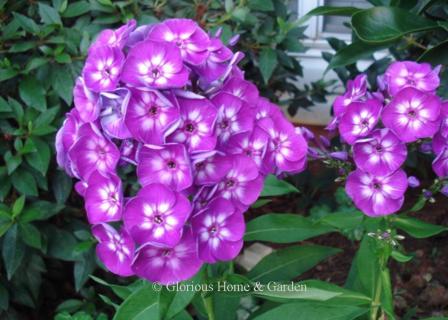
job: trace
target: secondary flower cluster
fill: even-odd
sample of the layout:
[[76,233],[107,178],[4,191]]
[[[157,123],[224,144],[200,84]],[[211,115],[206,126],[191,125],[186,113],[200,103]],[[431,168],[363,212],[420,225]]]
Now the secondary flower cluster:
[[[433,163],[433,168],[436,174],[443,178],[448,177],[448,104],[442,102],[435,92],[440,83],[439,67],[432,69],[429,64],[405,61],[392,63],[383,76],[378,78],[379,91],[373,92],[367,91],[367,76],[363,73],[348,83],[346,93],[337,97],[333,105],[334,117],[328,129],[338,129],[341,139],[350,146],[356,169],[347,176],[346,191],[359,209],[369,216],[379,216],[391,214],[398,211],[403,205],[405,192],[408,186],[408,178],[402,167],[408,155],[408,145],[412,144],[432,141],[433,149],[436,157]],[[416,178],[410,177],[410,186]],[[341,158],[341,153],[332,156]]]
[[[227,46],[220,41],[220,31],[213,35],[206,34],[193,20],[172,19],[156,24],[137,27],[134,20],[116,30],[104,30],[90,47],[82,75],[76,82],[74,97],[75,108],[70,111],[57,135],[56,144],[58,164],[70,175],[79,179],[75,189],[84,197],[88,221],[93,225],[92,232],[98,241],[97,254],[106,267],[112,272],[122,276],[137,275],[152,281],[167,284],[187,279],[196,273],[204,262],[213,263],[234,258],[242,248],[245,226],[243,214],[259,195],[266,175],[301,171],[306,164],[307,143],[300,133],[287,120],[279,108],[260,96],[255,86],[244,79],[244,73],[235,65],[244,56],[239,52],[233,53],[229,47],[237,41],[237,37],[232,38]],[[131,192],[122,169],[135,168],[134,172],[141,187],[136,194]]]

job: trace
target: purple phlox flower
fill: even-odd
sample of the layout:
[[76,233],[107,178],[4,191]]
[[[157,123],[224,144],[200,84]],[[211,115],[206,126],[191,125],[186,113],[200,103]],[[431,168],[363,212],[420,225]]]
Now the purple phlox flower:
[[268,132],[270,128],[275,125],[275,122],[279,119],[279,121],[284,118],[283,114],[280,108],[276,105],[272,103],[267,99],[263,97],[258,97],[255,109],[256,111],[255,117],[257,126]]
[[122,81],[136,87],[148,87],[157,89],[180,88],[187,84],[189,73],[183,64],[181,55],[179,49],[173,44],[146,40],[137,44],[130,49],[125,63],[123,67],[122,76]]
[[191,165],[185,146],[181,144],[167,144],[163,146],[147,145],[143,146],[139,152],[138,157],[137,174],[140,184],[144,186],[154,183],[161,183],[166,185],[174,190],[179,191],[186,189],[192,185],[193,179],[191,171]]
[[123,218],[126,228],[130,233],[135,242],[139,244],[143,244],[149,242],[169,247],[175,246],[179,241],[181,237],[182,229],[191,211],[190,201],[184,195],[173,191],[165,185],[156,183],[148,185],[139,190],[138,194],[127,202],[123,215]]
[[124,228],[119,233],[110,225],[103,223],[102,224],[98,224],[92,227],[92,233],[99,243],[97,244],[96,251],[97,255],[108,270],[115,274],[122,276],[130,276],[135,273],[131,269],[131,264],[134,258],[135,246],[131,238]]
[[193,95],[190,97],[184,97],[178,96],[177,99],[179,105],[180,115],[180,122],[178,128],[166,139],[170,142],[184,143],[190,153],[211,151],[215,148],[217,140],[214,134],[214,125],[217,115],[217,108],[207,99],[198,95]]
[[367,136],[375,126],[379,119],[382,107],[381,103],[374,99],[363,102],[354,102],[348,106],[347,110],[340,119],[339,127],[339,131],[342,137],[347,143],[352,144],[359,138]]
[[122,205],[123,199],[121,181],[119,177],[112,173],[101,173],[95,170],[90,176],[88,180],[87,187],[84,194],[85,202],[85,208],[87,213],[87,217],[90,224],[96,224],[105,222],[118,221],[121,219],[122,213]]
[[431,137],[436,133],[440,126],[440,116],[441,106],[440,99],[436,96],[432,94],[423,92],[413,88],[405,88],[396,94],[390,103],[383,109],[382,120],[384,125],[392,130],[403,142],[412,142],[424,137]]
[[207,87],[207,84],[211,83],[218,79],[224,75],[228,67],[228,61],[232,58],[233,54],[231,50],[225,46],[223,44],[219,38],[212,38],[208,47],[209,54],[207,60],[203,63],[194,67],[194,69],[200,76],[201,87]]
[[179,117],[179,111],[177,106],[170,102],[167,98],[157,91],[148,91],[132,90],[132,94],[125,118],[125,122],[127,127],[130,131],[135,139],[141,142],[160,145],[164,143],[167,136],[176,129]]
[[420,181],[417,177],[413,176],[409,176],[408,179],[408,183],[409,187],[414,188],[416,188],[420,186]]
[[120,151],[122,163],[119,164],[121,165],[126,163],[130,163],[136,165],[137,165],[137,159],[136,159],[139,148],[141,148],[141,144],[131,139],[127,139],[122,141],[120,147]]
[[231,77],[226,81],[224,85],[221,89],[222,92],[226,92],[231,94],[241,99],[253,107],[256,107],[256,103],[258,100],[259,94],[258,90],[254,84],[241,78],[237,77]]
[[125,88],[119,88],[111,92],[105,92],[100,94],[101,116],[101,126],[106,134],[113,138],[122,139],[132,138],[132,136],[125,123],[125,118],[131,94],[129,89]]
[[196,185],[214,185],[220,181],[232,167],[232,163],[231,158],[223,155],[215,154],[204,157],[197,157],[192,160],[193,164],[194,181]]
[[321,145],[324,148],[322,149],[326,149],[330,147],[331,147],[331,143],[329,139],[325,136],[323,135],[319,135],[319,141]]
[[66,118],[62,126],[58,131],[56,135],[55,142],[55,147],[57,154],[57,162],[59,166],[65,170],[67,174],[73,177],[76,176],[76,172],[73,171],[71,159],[68,156],[68,152],[75,143],[78,138],[78,133],[79,129],[82,124],[78,111],[76,109],[72,109],[69,113],[66,114]]
[[448,186],[446,183],[441,189],[440,191],[444,196],[448,197]]
[[130,33],[128,38],[126,42],[126,47],[130,48],[136,45],[136,44],[145,40],[150,30],[154,25],[143,25],[138,27]]
[[235,155],[229,156],[232,162],[232,167],[226,174],[220,182],[219,181],[217,192],[224,198],[232,201],[237,207],[243,211],[254,202],[255,202],[262,190],[263,186],[263,178],[259,173],[256,163],[252,159],[245,155]]
[[192,227],[198,243],[198,250],[200,259],[208,263],[215,263],[218,261],[224,261],[231,260],[237,256],[243,245],[243,239],[245,228],[244,218],[242,213],[234,206],[232,202],[220,197],[211,201],[206,208],[192,219]]
[[261,128],[255,127],[252,132],[247,132],[238,134],[231,137],[225,147],[225,151],[230,154],[244,154],[252,158],[257,165],[258,169],[262,167],[263,161],[269,141],[269,137],[267,133],[263,130]]
[[301,134],[296,133],[294,126],[290,122],[283,118],[284,119],[279,119],[269,128],[268,132],[270,139],[266,155],[264,166],[265,166],[264,173],[272,173],[273,168],[275,174],[279,174],[283,172],[298,172],[303,170],[306,164],[306,156],[308,152],[308,144]]
[[192,207],[193,205],[192,216],[193,216],[207,207],[210,202],[211,201],[215,198],[216,188],[217,190],[217,185],[213,185],[215,186],[203,186],[198,189],[193,198]]
[[171,248],[156,246],[149,244],[142,246],[137,252],[136,257],[132,265],[132,269],[137,275],[150,281],[166,285],[170,285],[190,278],[198,272],[203,263],[198,257],[196,240],[192,233],[191,228],[187,227],[184,231],[181,239],[175,247]]
[[86,123],[79,128],[79,138],[69,151],[69,156],[73,163],[75,171],[79,174],[80,177],[86,180],[93,171],[97,170],[104,173],[115,170],[115,169],[120,157],[120,153],[117,147],[108,139],[102,135],[94,124],[90,123]]
[[303,126],[304,127],[296,127],[296,130],[298,130],[298,134],[302,134],[302,135],[307,141],[311,141],[315,139],[315,134],[309,129]]
[[183,59],[187,62],[194,65],[198,65],[204,62],[207,58],[208,54],[209,38],[206,32],[199,27],[196,22],[189,19],[168,19],[162,23],[154,25],[149,32],[148,39],[159,41],[168,42],[173,44],[180,49]]
[[405,162],[407,155],[407,147],[392,131],[386,128],[374,130],[367,138],[357,140],[353,147],[353,157],[357,167],[372,174],[382,176],[396,171]]
[[235,46],[238,42],[240,38],[240,34],[237,34],[233,36],[229,39],[228,44],[230,46]]
[[346,185],[346,192],[353,201],[357,208],[367,215],[374,217],[391,214],[396,212],[402,207],[404,200],[404,194],[407,188],[408,184],[406,173],[400,169],[388,175],[382,176],[377,176],[358,169],[349,174]]
[[135,29],[136,25],[136,21],[134,19],[130,19],[126,24],[115,30],[109,29],[103,30],[92,44],[89,49],[89,54],[99,47],[103,46],[114,47],[119,49],[123,49],[126,43],[131,32]]
[[94,92],[109,91],[115,89],[119,81],[121,71],[125,58],[121,50],[115,47],[101,46],[90,51],[83,70],[83,77],[86,87]]
[[218,114],[215,129],[218,139],[221,144],[226,143],[231,136],[243,132],[250,131],[253,129],[254,119],[254,113],[249,106],[240,99],[227,93],[220,93],[211,99],[213,103],[218,109]]
[[[444,148],[448,148],[448,137],[444,137],[441,133],[442,132],[437,132],[439,133],[435,134],[432,140],[432,150],[436,155],[440,154],[443,150]],[[431,146],[428,142],[428,151],[431,151]]]
[[334,159],[343,161],[347,161],[348,159],[348,152],[344,151],[337,151],[329,153],[329,156]]
[[425,189],[423,189],[423,197],[426,199],[431,199],[433,195],[432,191]]
[[76,191],[80,196],[84,197],[86,191],[88,186],[88,183],[85,181],[81,180],[77,182],[76,182],[74,186],[74,187]]
[[100,107],[98,104],[98,94],[90,90],[86,87],[84,79],[82,77],[78,77],[75,86],[73,90],[73,95],[74,103],[75,107],[79,114],[80,119],[84,122],[90,122],[94,121],[98,118],[100,111]]
[[448,177],[448,147],[445,147],[439,152],[437,156],[434,160],[432,164],[433,169],[434,171],[439,177],[444,178]]
[[348,106],[353,102],[357,102],[361,100],[365,96],[367,87],[367,74],[360,74],[353,80],[349,80],[347,84],[347,88],[345,93],[343,95],[336,97],[333,105],[333,109],[335,117],[341,117],[346,111]]
[[390,95],[394,95],[404,88],[411,87],[415,88],[424,92],[432,92],[439,86],[440,82],[439,76],[440,66],[432,69],[430,64],[426,63],[419,63],[411,61],[399,61],[391,64],[385,72],[385,78],[387,82]]

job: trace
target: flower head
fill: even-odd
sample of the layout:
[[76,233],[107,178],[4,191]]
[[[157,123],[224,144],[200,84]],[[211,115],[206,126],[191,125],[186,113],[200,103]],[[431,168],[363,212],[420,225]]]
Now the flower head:
[[377,123],[379,119],[382,107],[381,103],[375,99],[371,99],[364,102],[354,102],[349,105],[340,120],[339,127],[339,131],[342,137],[347,143],[352,144],[359,138],[367,136],[370,133]]
[[178,108],[170,102],[167,98],[157,91],[148,91],[132,90],[132,94],[125,118],[126,125],[134,138],[140,142],[160,145],[164,143],[166,138],[175,128],[178,122],[179,114]]
[[208,55],[209,37],[195,22],[189,19],[170,19],[154,26],[148,33],[148,39],[156,41],[161,41],[171,43],[180,49],[182,57],[185,61],[194,65],[198,65],[202,63],[206,60]]
[[245,226],[243,214],[234,206],[232,202],[223,198],[214,198],[203,211],[193,217],[192,222],[193,231],[197,239],[198,243],[199,257],[204,261],[210,263],[214,263],[218,261],[225,261],[230,260],[236,257],[242,248]]
[[155,246],[151,244],[146,244],[139,248],[132,266],[132,270],[139,276],[153,282],[159,283],[165,285],[173,284],[190,278],[199,271],[203,263],[199,258],[197,254],[197,247],[195,239],[190,228],[186,227],[184,231],[181,239],[176,246],[169,248],[159,246]]
[[189,73],[183,64],[181,54],[175,44],[159,42],[145,40],[137,44],[130,49],[125,63],[123,68],[122,77],[122,81],[136,87],[146,87],[158,89],[179,88],[187,84]]
[[181,238],[181,231],[191,211],[191,207],[187,198],[181,194],[173,191],[169,188],[161,184],[151,184],[142,188],[135,197],[129,200],[126,205],[123,215],[124,224],[137,244],[143,244],[149,242],[164,246],[171,247],[175,246]]
[[83,71],[83,78],[87,88],[95,92],[107,91],[115,89],[118,83],[122,67],[125,59],[124,55],[120,49],[113,47],[101,46],[91,50],[88,56]]
[[113,174],[94,171],[90,176],[88,180],[87,187],[84,193],[85,202],[85,206],[89,223],[96,224],[105,222],[118,221],[121,219],[122,211],[122,203],[123,199],[121,187],[121,181],[119,177]]
[[139,152],[138,156],[137,175],[140,183],[144,186],[154,183],[161,183],[166,185],[176,191],[181,191],[191,186],[193,178],[192,177],[190,161],[185,148],[183,144],[167,144],[163,146],[157,146],[145,145]]
[[349,174],[346,185],[346,192],[360,210],[367,215],[375,217],[391,214],[398,211],[404,203],[404,194],[408,186],[407,176],[404,171],[400,169],[390,174],[383,176],[377,176],[358,169]]
[[386,175],[396,171],[405,162],[407,155],[407,149],[405,144],[390,130],[386,128],[374,130],[367,138],[358,140],[353,146],[353,158],[358,168],[376,175]]
[[103,224],[98,224],[92,227],[92,232],[94,236],[99,242],[96,248],[96,253],[107,269],[115,274],[122,276],[130,276],[134,274],[131,268],[131,264],[134,257],[134,244],[131,238],[124,228],[119,233],[110,225],[102,223]]
[[440,116],[441,106],[440,99],[436,96],[432,94],[423,92],[413,88],[405,88],[396,94],[388,105],[383,110],[382,120],[385,126],[393,131],[403,142],[412,142],[418,139],[432,136],[436,133],[440,126]]
[[193,95],[190,97],[177,97],[180,111],[180,120],[179,127],[171,135],[167,140],[170,142],[184,143],[190,153],[211,151],[215,149],[217,139],[213,132],[217,114],[217,109],[210,101],[203,97],[197,95]]
[[397,94],[401,89],[409,87],[415,88],[424,92],[432,92],[439,86],[440,82],[439,76],[440,66],[432,69],[430,64],[426,63],[421,64],[411,61],[405,61],[401,62],[399,61],[391,64],[385,72],[385,77],[388,85],[389,93],[393,95]]

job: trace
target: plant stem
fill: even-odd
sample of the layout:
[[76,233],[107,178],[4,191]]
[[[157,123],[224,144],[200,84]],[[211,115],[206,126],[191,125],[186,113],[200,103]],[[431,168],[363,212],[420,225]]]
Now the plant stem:
[[[206,298],[207,292],[208,291],[203,291],[201,294],[202,299],[204,306],[206,312],[208,317],[208,320],[215,320],[214,308],[213,303],[213,298],[211,295],[207,297]],[[204,276],[204,281],[207,285],[208,283],[208,264],[205,269]]]
[[371,312],[370,319],[373,320],[377,320],[377,316],[381,302],[382,284],[382,280],[381,273],[380,271],[377,277],[377,282],[375,287],[375,291],[374,300],[372,301],[371,308]]

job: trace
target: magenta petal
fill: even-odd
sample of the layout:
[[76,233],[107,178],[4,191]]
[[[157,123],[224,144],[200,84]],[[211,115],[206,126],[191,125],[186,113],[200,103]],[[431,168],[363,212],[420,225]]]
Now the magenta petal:
[[195,275],[202,266],[202,262],[197,255],[196,242],[190,228],[186,228],[180,241],[174,248],[163,248],[147,244],[141,247],[137,252],[136,257],[132,265],[133,271],[139,276],[153,282],[168,285],[177,283],[188,279]]
[[162,183],[177,191],[184,190],[192,185],[192,177],[190,160],[184,146],[180,144],[167,144],[164,146],[157,146],[145,145],[140,151],[138,156],[137,175],[140,183],[145,186],[154,183]]
[[106,224],[99,224],[92,227],[92,233],[99,242],[96,248],[96,251],[99,258],[108,270],[115,274],[122,276],[130,276],[134,274],[131,268],[131,264],[133,260],[135,250],[133,241],[123,228],[119,234],[113,227]]
[[175,246],[180,239],[182,230],[186,220],[191,212],[191,207],[187,198],[181,194],[172,191],[164,185],[158,184],[151,184],[141,189],[137,196],[128,201],[126,205],[123,217],[124,222],[127,229],[137,243],[142,244],[149,242],[169,247]]
[[100,110],[98,103],[98,94],[93,92],[86,87],[84,79],[80,76],[76,81],[75,86],[73,90],[73,94],[74,102],[76,110],[78,110],[80,119],[84,122],[90,122],[95,121],[98,117]]

